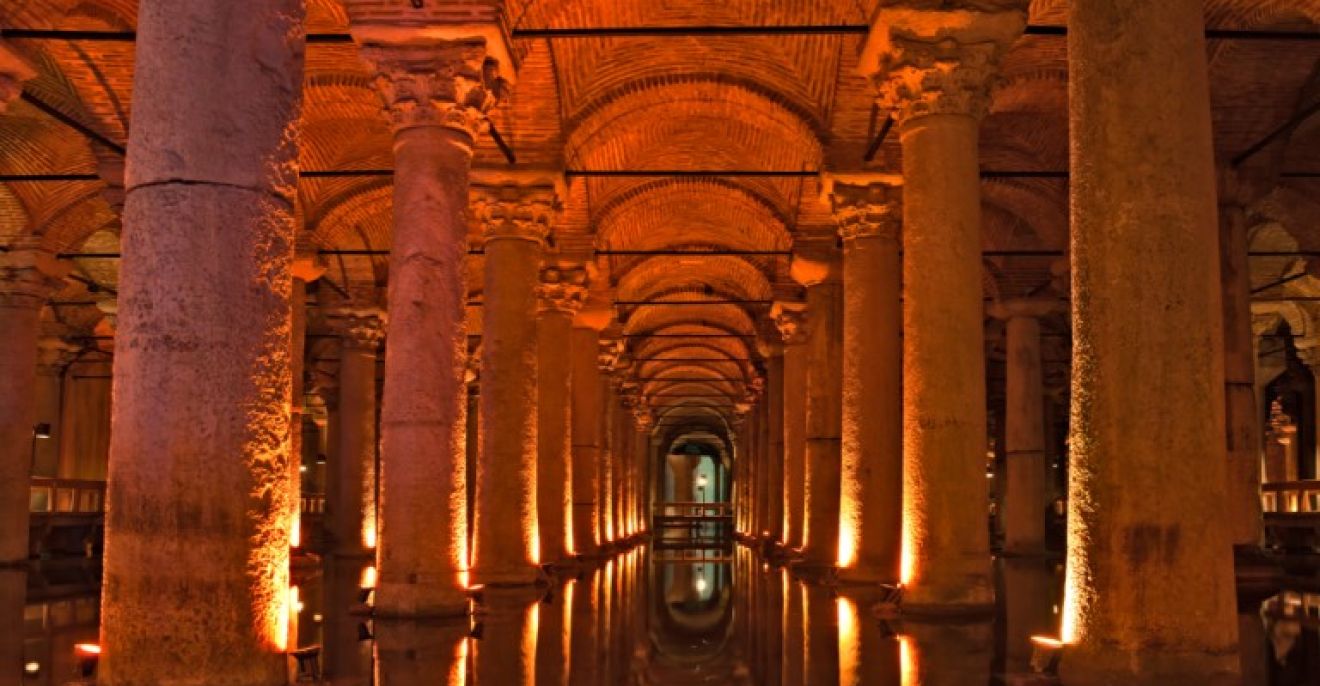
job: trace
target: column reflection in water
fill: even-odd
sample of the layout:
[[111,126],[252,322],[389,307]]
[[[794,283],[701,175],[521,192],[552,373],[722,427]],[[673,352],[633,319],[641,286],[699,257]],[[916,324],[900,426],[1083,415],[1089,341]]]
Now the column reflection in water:
[[[372,581],[364,578],[364,571],[368,564],[364,559],[327,556],[321,581],[322,605],[318,612],[313,608],[312,627],[317,614],[321,616],[320,626],[322,651],[321,664],[323,678],[334,686],[357,686],[366,682],[371,670],[372,646],[361,628],[369,620],[363,583]],[[308,645],[317,641],[308,641],[305,634],[299,645]],[[307,598],[316,598],[309,583]],[[309,626],[305,610],[303,626]]]
[[[23,567],[0,567],[0,627],[25,627],[26,582],[27,572]],[[25,673],[25,666],[30,662],[37,664],[37,672],[40,673],[41,663],[33,656],[28,656],[25,660],[23,639],[16,641],[6,638],[0,638],[0,675],[17,675]]]
[[473,683],[480,685],[503,686],[534,686],[536,682],[536,650],[541,609],[540,599],[533,589],[526,587],[487,587],[482,592],[476,618],[480,636],[473,647],[475,669]]
[[1032,636],[1057,637],[1060,631],[1060,617],[1058,610],[1062,601],[1062,571],[1055,563],[1037,558],[1002,558],[998,561],[1000,608],[1002,626],[996,637],[1002,642],[998,647],[1003,659],[1001,670],[1010,674],[1031,672]]
[[473,641],[469,637],[470,625],[464,617],[430,621],[402,620],[374,621],[376,671],[374,683],[384,686],[466,686],[470,645]]

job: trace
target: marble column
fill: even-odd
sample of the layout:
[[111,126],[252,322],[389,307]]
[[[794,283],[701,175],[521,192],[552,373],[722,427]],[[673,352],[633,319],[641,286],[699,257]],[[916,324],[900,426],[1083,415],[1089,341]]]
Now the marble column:
[[603,533],[598,527],[599,454],[601,450],[599,425],[603,416],[602,379],[598,364],[600,326],[594,326],[599,318],[584,315],[599,314],[599,310],[583,311],[574,322],[571,345],[571,385],[572,389],[571,408],[573,539],[575,551],[580,555],[594,555],[603,541]]
[[98,685],[222,683],[234,686],[272,686],[286,683],[291,498],[290,448],[292,289],[297,171],[296,133],[303,81],[304,5],[296,0],[177,3],[166,0],[145,0],[139,4],[133,99],[133,130],[129,140],[114,369],[113,431],[110,448]]
[[904,546],[902,575],[905,612],[989,612],[993,597],[987,520],[989,503],[984,474],[987,437],[982,286],[980,179],[978,165],[978,125],[988,106],[988,91],[999,57],[1024,29],[1026,1],[987,3],[993,10],[914,11],[896,6],[878,12],[860,64],[877,86],[879,106],[891,112],[902,147],[903,186],[903,398]]
[[571,418],[573,318],[586,300],[585,271],[579,267],[547,267],[541,271],[541,283],[538,289],[539,304],[537,325],[538,349],[537,374],[537,410],[538,432],[537,505],[542,559],[548,563],[570,562],[576,549],[572,524],[573,494]]
[[902,349],[901,265],[899,251],[901,216],[901,190],[893,185],[869,179],[854,182],[836,179],[830,195],[843,246],[843,352],[841,486],[838,563],[841,577],[851,581],[897,583],[900,577],[902,514]]
[[335,486],[332,492],[337,496],[328,503],[327,511],[333,551],[339,557],[371,556],[377,544],[377,411],[376,381],[377,353],[384,335],[386,323],[385,313],[374,306],[350,306],[337,307],[328,313],[329,326],[340,335],[341,347],[338,379],[337,436],[338,444],[334,462],[329,465]]
[[484,304],[482,343],[481,431],[477,465],[473,560],[474,581],[484,584],[522,584],[535,582],[540,560],[537,494],[537,285],[542,253],[555,209],[554,187],[508,184],[480,187],[474,210],[485,231]]
[[465,582],[467,565],[465,393],[467,285],[465,275],[469,173],[473,148],[502,84],[482,40],[441,40],[426,32],[373,35],[369,28],[354,25],[354,32],[384,100],[394,133],[394,227],[389,271],[387,347],[380,427],[381,439],[378,563],[379,575],[374,607],[378,616],[454,615],[466,612]]
[[765,496],[766,500],[766,530],[768,539],[777,543],[784,542],[785,500],[784,496],[785,448],[785,421],[784,402],[786,389],[784,382],[784,346],[777,342],[768,346],[766,362],[766,388],[763,400],[766,407],[768,442],[767,451]]
[[1224,338],[1227,457],[1227,500],[1233,513],[1227,525],[1235,546],[1256,547],[1261,546],[1263,531],[1260,491],[1260,461],[1262,441],[1261,415],[1256,395],[1255,378],[1256,352],[1252,321],[1248,229],[1245,206],[1249,199],[1247,184],[1231,169],[1221,167],[1218,180],[1219,194],[1219,246]]
[[1006,391],[1004,426],[1004,444],[1006,472],[1003,476],[1004,488],[1002,518],[1004,533],[1004,553],[1010,555],[1039,555],[1045,552],[1045,515],[1049,502],[1045,439],[1045,413],[1041,347],[1040,318],[1062,309],[1062,301],[1042,299],[1019,299],[993,303],[988,309],[991,315],[1005,322],[1006,360]]
[[1074,334],[1068,565],[1065,587],[1061,679],[1071,686],[1099,684],[1239,684],[1234,564],[1225,501],[1224,355],[1211,120],[1202,3],[1196,0],[1158,2],[1080,0],[1070,3],[1068,22],[1071,170],[1072,317]]
[[37,415],[36,399],[39,327],[38,322],[40,309],[58,286],[67,268],[57,263],[52,253],[39,247],[36,240],[20,239],[21,245],[0,254],[0,333],[0,399],[0,566],[21,563],[28,558],[28,523],[30,482]]
[[783,488],[784,510],[784,546],[791,550],[800,549],[803,543],[804,509],[805,419],[805,408],[807,372],[810,362],[807,341],[807,315],[804,303],[777,302],[772,306],[771,317],[780,334],[784,346],[783,389],[783,429],[784,451]]
[[824,251],[810,259],[795,254],[792,269],[794,279],[807,288],[806,300],[812,319],[807,345],[811,362],[807,370],[804,501],[805,524],[803,552],[803,564],[812,567],[832,567],[837,564],[839,548],[841,415],[842,367],[842,287],[837,254]]
[[37,344],[37,379],[35,387],[35,402],[36,406],[35,423],[49,425],[49,438],[38,438],[33,445],[32,458],[32,476],[59,477],[60,446],[65,429],[61,421],[65,382],[64,377],[69,365],[77,358],[80,348],[58,337],[48,336],[40,339]]

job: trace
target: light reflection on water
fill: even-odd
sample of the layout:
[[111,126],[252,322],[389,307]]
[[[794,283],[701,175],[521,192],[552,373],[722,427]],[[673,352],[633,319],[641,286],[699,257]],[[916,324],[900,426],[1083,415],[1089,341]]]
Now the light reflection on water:
[[[637,548],[540,589],[484,589],[472,617],[445,621],[371,621],[363,584],[365,560],[331,559],[296,576],[303,607],[295,623],[299,647],[319,649],[302,664],[307,675],[319,670],[319,683],[340,686],[477,686],[595,686],[603,684],[755,684],[759,686],[900,686],[1001,683],[1004,674],[1023,675],[1031,670],[1031,636],[1057,634],[1060,571],[1055,563],[1006,559],[997,564],[1001,601],[994,617],[981,622],[933,623],[877,619],[870,611],[875,599],[869,590],[803,583],[782,568],[766,565],[749,551],[683,561],[653,557],[643,548]],[[23,631],[0,632],[0,684],[68,686],[89,663],[73,647],[97,641],[99,567],[92,562],[46,563],[29,571],[0,569],[0,627],[21,626]],[[1240,616],[1244,683],[1277,686],[1320,684],[1320,593],[1285,592],[1247,609]],[[291,678],[297,676],[297,663],[290,659]]]

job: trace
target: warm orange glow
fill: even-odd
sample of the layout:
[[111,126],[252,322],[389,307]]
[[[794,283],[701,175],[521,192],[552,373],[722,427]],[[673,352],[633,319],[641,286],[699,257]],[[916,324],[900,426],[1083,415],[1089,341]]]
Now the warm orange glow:
[[472,639],[466,637],[459,641],[455,651],[454,659],[447,680],[447,686],[466,686],[467,680],[467,667],[469,651],[470,650],[469,643]]
[[850,600],[843,597],[836,598],[838,626],[838,637],[840,686],[851,686],[861,683],[862,650],[859,632],[859,620],[856,605]]
[[377,571],[375,565],[369,565],[363,569],[360,578],[359,587],[363,589],[375,589],[377,581]]
[[102,652],[102,648],[99,644],[89,643],[77,643],[74,647],[76,653],[83,656],[99,656]]
[[532,602],[526,612],[521,648],[523,664],[528,667],[524,671],[524,686],[536,686],[536,678],[534,665],[536,664],[536,648],[539,634],[540,602]]
[[916,576],[915,547],[915,535],[909,523],[909,518],[905,513],[902,529],[902,544],[900,560],[900,584],[905,586],[910,585]]
[[840,504],[841,510],[838,550],[838,567],[843,568],[849,568],[856,562],[856,503],[851,504],[852,511],[845,509],[850,504],[846,501]]
[[362,534],[363,545],[368,549],[375,549],[377,542],[377,536],[374,524],[374,522],[368,527],[364,521],[364,526]]
[[301,519],[300,514],[295,513],[292,519],[290,529],[290,548],[299,548],[301,545]]
[[1065,645],[1064,641],[1058,638],[1045,636],[1031,636],[1030,640],[1032,644],[1038,647],[1048,649],[1058,649]]
[[919,682],[917,671],[917,656],[910,637],[899,634],[898,638],[899,642],[900,686],[917,686]]

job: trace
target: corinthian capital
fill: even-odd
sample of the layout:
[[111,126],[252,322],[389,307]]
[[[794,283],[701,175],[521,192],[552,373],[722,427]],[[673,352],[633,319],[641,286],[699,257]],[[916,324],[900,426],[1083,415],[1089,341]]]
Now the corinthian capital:
[[474,215],[482,225],[485,240],[517,239],[543,242],[549,235],[557,209],[555,189],[551,186],[525,186],[513,184],[494,186],[474,186],[472,203]]
[[487,113],[504,94],[506,84],[499,74],[499,62],[487,57],[485,43],[482,39],[456,40],[426,39],[395,43],[363,43],[360,54],[374,72],[374,82],[384,102],[386,112],[396,131],[423,126],[440,126],[464,132],[474,140],[488,128]]
[[780,335],[785,345],[793,345],[805,343],[808,337],[809,330],[806,305],[802,303],[781,301],[773,304],[771,309],[770,316]]
[[327,323],[341,338],[342,343],[346,348],[373,351],[377,349],[384,338],[386,317],[385,312],[378,307],[346,305],[338,307],[327,312]]
[[846,241],[861,238],[878,238],[896,241],[899,237],[902,221],[901,188],[887,183],[856,183],[834,182],[830,195],[830,200],[841,238]]
[[70,272],[70,267],[57,261],[52,253],[36,246],[24,245],[0,253],[0,307],[41,307],[50,296],[64,285],[64,277]]
[[578,312],[586,301],[587,293],[586,283],[587,277],[585,269],[578,267],[548,267],[541,270],[537,292],[538,300],[538,308],[540,312],[557,312],[572,316]]
[[861,60],[862,73],[873,81],[881,106],[888,108],[898,124],[930,114],[957,114],[980,118],[988,109],[989,95],[1001,56],[1025,28],[1027,0],[982,0],[959,2],[928,8],[917,2],[888,7],[877,14]]

